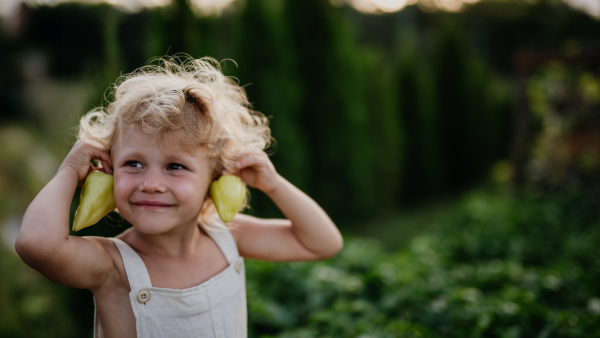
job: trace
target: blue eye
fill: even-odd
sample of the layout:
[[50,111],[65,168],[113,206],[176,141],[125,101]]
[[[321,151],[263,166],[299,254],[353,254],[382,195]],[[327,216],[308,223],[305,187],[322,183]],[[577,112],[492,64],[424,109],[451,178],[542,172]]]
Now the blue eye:
[[143,166],[137,161],[127,161],[125,164],[125,166],[133,167],[137,168],[141,168]]
[[172,163],[168,165],[168,169],[171,170],[181,170],[186,168],[182,165],[176,163]]

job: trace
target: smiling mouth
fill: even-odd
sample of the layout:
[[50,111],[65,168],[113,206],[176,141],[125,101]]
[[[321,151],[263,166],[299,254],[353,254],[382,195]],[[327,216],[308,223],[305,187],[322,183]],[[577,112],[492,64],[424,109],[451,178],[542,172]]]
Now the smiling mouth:
[[132,204],[143,209],[156,210],[164,209],[175,206],[168,204],[159,202],[147,201],[142,201],[133,203]]

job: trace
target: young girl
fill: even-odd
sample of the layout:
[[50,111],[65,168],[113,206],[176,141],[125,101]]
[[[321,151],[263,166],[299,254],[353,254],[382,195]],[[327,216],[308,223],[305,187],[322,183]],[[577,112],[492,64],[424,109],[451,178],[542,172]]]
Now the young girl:
[[[247,337],[247,323],[244,266],[242,257],[271,261],[291,261],[324,259],[335,255],[344,245],[340,233],[325,212],[310,198],[278,174],[264,150],[271,139],[265,116],[251,110],[243,89],[221,73],[218,62],[211,58],[179,60],[165,57],[158,66],[147,66],[121,78],[116,85],[114,99],[105,111],[98,108],[82,118],[77,142],[65,159],[54,178],[43,188],[26,210],[16,243],[16,250],[26,263],[53,281],[67,286],[88,289],[93,292],[96,308],[94,337]],[[99,160],[105,173],[114,175],[114,198],[119,213],[134,226],[114,238],[69,236],[69,209],[76,186],[81,185],[92,168],[92,159]],[[236,174],[247,184],[264,192],[275,202],[287,219],[264,219],[238,214],[228,225],[220,222],[208,191],[210,184],[223,174]]]

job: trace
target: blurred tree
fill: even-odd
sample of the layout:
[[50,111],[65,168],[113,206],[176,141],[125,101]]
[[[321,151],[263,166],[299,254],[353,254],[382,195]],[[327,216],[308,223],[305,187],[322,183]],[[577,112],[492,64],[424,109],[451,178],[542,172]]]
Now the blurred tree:
[[0,29],[0,50],[5,51],[12,51],[0,53],[0,123],[4,123],[13,120],[25,120],[28,116],[27,112],[24,107],[24,101],[22,88],[24,80],[22,74],[18,71],[20,70],[18,57],[24,48],[26,44],[17,36],[12,35]]
[[[511,78],[514,52],[524,49],[563,49],[568,60],[587,46],[597,44],[600,22],[553,0],[541,0],[532,4],[522,1],[482,1],[459,13],[429,13],[412,6],[394,14],[367,17],[349,8],[339,9],[322,0],[247,0],[238,12],[209,17],[195,17],[185,0],[178,0],[166,7],[126,15],[107,5],[89,6],[78,4],[32,7],[23,38],[17,41],[0,36],[0,111],[3,123],[17,120],[29,106],[19,98],[24,54],[36,54],[48,61],[51,78],[75,80],[92,79],[96,88],[87,108],[99,105],[106,88],[120,76],[140,67],[151,57],[184,52],[196,57],[209,55],[219,60],[230,57],[239,62],[239,70],[230,61],[222,64],[227,75],[238,75],[256,109],[268,115],[279,149],[272,158],[282,175],[314,197],[343,229],[350,220],[356,223],[387,209],[425,200],[438,194],[465,190],[484,176],[493,160],[506,156],[511,99]],[[23,264],[1,261],[5,254],[0,252],[0,336],[90,336],[93,308],[89,291],[62,288],[23,269]],[[539,260],[547,253],[546,236],[562,238],[551,203],[535,212],[521,210],[525,218],[518,226],[511,225],[512,213],[507,213],[503,222],[494,214],[477,229],[468,227],[459,232],[455,221],[448,231],[465,237],[456,243],[457,261],[467,256],[505,259],[497,255],[527,249]],[[358,286],[362,277],[370,286],[365,289],[365,297],[383,296],[373,306],[357,301],[350,307],[344,298],[331,307],[320,294],[313,297],[315,304],[327,306],[329,316],[313,317],[321,325],[339,317],[340,309],[351,312],[354,319],[361,309],[372,309],[373,318],[380,318],[380,306],[397,302],[399,310],[389,318],[408,313],[402,297],[421,307],[430,318],[463,322],[457,315],[442,316],[431,308],[441,293],[436,290],[427,298],[412,295],[426,294],[431,273],[390,287],[388,296],[380,291],[378,281],[389,278],[390,267],[400,267],[397,260],[376,264],[359,262],[370,249],[349,256],[359,278],[339,279],[340,285]],[[28,203],[37,190],[20,183],[33,180],[13,154],[1,163],[18,169],[0,178],[3,204],[0,211],[7,214]],[[130,225],[114,213],[98,225],[81,231],[78,235],[114,236]],[[591,100],[597,95],[598,77],[597,66],[569,81]],[[575,156],[584,170],[598,170],[598,161],[593,149],[581,148]],[[257,193],[252,202],[258,216],[271,217],[279,214],[268,199]],[[290,295],[289,280],[300,281],[293,275],[282,273],[288,280],[272,282],[287,297],[311,306],[300,291]],[[549,219],[553,224],[539,223],[531,238],[543,238],[539,243],[513,236],[511,230],[530,231],[521,224],[531,224],[531,220]],[[275,320],[289,324],[295,322],[270,303],[253,308],[259,314],[273,310]],[[577,255],[589,257],[577,242],[593,248],[593,241],[577,238],[566,243],[577,248]],[[481,208],[474,202],[473,216],[459,222],[466,226],[481,218]],[[38,95],[50,95],[54,82],[41,87]],[[420,270],[426,261],[420,259],[404,260]],[[584,136],[578,131],[571,140],[578,147]],[[559,210],[572,210],[582,203],[576,201]],[[42,130],[41,114],[31,122]],[[71,213],[77,207],[79,192],[75,192]],[[511,250],[507,251],[497,238],[503,238]],[[554,319],[558,310],[550,309],[548,316]],[[515,284],[507,277],[507,291]],[[415,292],[406,292],[407,286],[416,286]],[[12,137],[7,144],[23,143]],[[340,270],[348,269],[348,263],[341,262]],[[314,273],[316,280],[327,274]],[[540,84],[551,84],[544,76]],[[341,288],[332,286],[333,295]],[[473,236],[482,230],[484,237]],[[581,288],[573,287],[576,296]]]
[[[326,209],[330,210],[341,218],[373,213],[381,199],[377,194],[377,174],[374,169],[374,145],[368,127],[371,122],[367,113],[364,89],[360,82],[360,66],[359,49],[354,42],[353,29],[330,5],[322,1],[286,1],[285,15],[290,26],[292,39],[298,55],[298,71],[303,87],[300,108],[302,112],[300,123],[308,139],[309,150],[311,149],[309,162],[312,186],[306,191]],[[353,216],[346,212],[349,208],[353,210]]]
[[372,174],[373,193],[375,197],[365,196],[365,198],[371,198],[376,205],[370,207],[378,211],[388,211],[397,207],[397,198],[406,187],[406,182],[402,180],[402,172],[409,160],[405,144],[408,139],[404,121],[398,113],[398,101],[402,102],[395,82],[396,76],[393,65],[383,49],[367,46],[363,46],[360,51],[360,64],[361,76],[358,82],[362,87],[364,93],[368,117],[367,131],[372,142],[373,170]]
[[44,53],[49,58],[51,75],[58,77],[69,77],[80,76],[86,72],[92,70],[97,72],[103,63],[105,56],[105,48],[104,37],[106,24],[104,24],[106,15],[116,10],[111,6],[103,5],[92,7],[81,4],[65,4],[60,6],[50,7],[42,6],[32,9],[24,38],[29,46]]
[[[291,42],[283,11],[284,1],[275,1],[259,0],[247,2],[240,16],[236,21],[235,34],[235,45],[237,49],[234,58],[239,66],[236,73],[247,92],[249,99],[256,109],[269,117],[272,134],[277,143],[267,152],[274,153],[272,160],[278,171],[291,182],[302,189],[309,188],[309,162],[307,156],[307,137],[302,131],[298,123],[301,115],[300,104],[301,86],[295,67],[297,62],[295,48]],[[278,209],[263,194],[254,194],[252,205],[258,214],[280,216]]]
[[495,130],[507,130],[506,119],[501,119],[502,115],[508,116],[509,112],[502,109],[507,107],[501,102],[496,102],[497,94],[502,100],[502,87],[494,85],[494,79],[484,62],[468,47],[465,30],[453,14],[445,14],[437,28],[433,56],[434,80],[438,99],[439,115],[438,126],[440,133],[440,156],[443,168],[442,176],[445,191],[456,192],[475,183],[487,172],[492,161],[503,153],[503,141]]
[[440,193],[441,189],[442,169],[440,157],[439,115],[434,82],[431,69],[430,62],[420,51],[417,32],[415,27],[407,26],[399,29],[397,48],[397,68],[396,72],[397,92],[400,107],[399,111],[406,125],[405,132],[406,150],[402,180],[403,184],[402,189],[403,203],[410,203],[421,202],[425,199]]
[[[250,1],[220,16],[196,17],[185,0],[178,0],[166,7],[143,11],[134,15],[121,13],[109,6],[85,6],[78,4],[33,8],[25,44],[47,56],[53,75],[93,78],[96,90],[88,107],[97,106],[106,89],[121,73],[125,74],[144,64],[151,57],[184,52],[196,57],[210,55],[219,60],[230,57],[241,64],[237,70],[230,61],[222,64],[226,73],[240,78],[256,108],[272,118],[273,134],[281,148],[272,159],[285,176],[317,199],[334,215],[345,215],[348,205],[365,216],[382,210],[395,203],[419,202],[443,192],[461,191],[485,175],[492,160],[506,155],[510,93],[506,84],[495,76],[490,64],[506,73],[511,53],[521,46],[550,46],[573,36],[591,38],[598,23],[569,8],[543,1],[535,5],[512,3],[506,5],[485,1],[469,7],[461,14],[425,13],[414,7],[379,17],[368,17],[348,8],[337,9],[322,1],[288,2],[277,0]],[[256,193],[254,206],[265,215],[275,215],[278,211],[263,197]],[[548,21],[556,22],[561,28],[548,27]]]

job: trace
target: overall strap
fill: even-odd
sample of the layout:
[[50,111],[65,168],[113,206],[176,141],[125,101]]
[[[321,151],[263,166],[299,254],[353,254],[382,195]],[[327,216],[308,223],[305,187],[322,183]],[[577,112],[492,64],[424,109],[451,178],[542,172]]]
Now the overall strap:
[[212,228],[208,227],[204,228],[206,232],[215,242],[221,250],[230,265],[232,263],[239,257],[239,253],[233,236],[229,230],[225,228]]
[[129,282],[131,290],[152,287],[150,276],[142,259],[128,244],[121,240],[116,238],[109,238],[118,248],[122,257],[124,265]]

